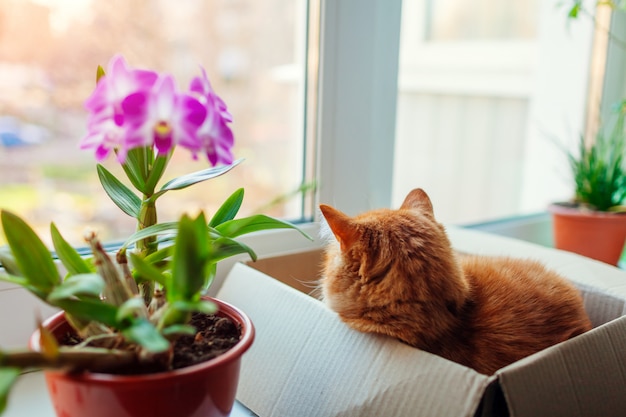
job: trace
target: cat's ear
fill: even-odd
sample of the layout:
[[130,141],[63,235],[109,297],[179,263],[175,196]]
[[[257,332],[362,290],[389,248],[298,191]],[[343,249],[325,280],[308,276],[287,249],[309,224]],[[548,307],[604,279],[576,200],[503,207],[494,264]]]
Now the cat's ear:
[[339,243],[341,247],[342,251],[344,251],[352,245],[358,238],[358,230],[349,216],[338,210],[328,205],[320,204],[320,209],[329,227]]
[[413,190],[408,194],[400,208],[403,209],[417,209],[434,216],[433,207],[430,199],[424,190],[419,188]]

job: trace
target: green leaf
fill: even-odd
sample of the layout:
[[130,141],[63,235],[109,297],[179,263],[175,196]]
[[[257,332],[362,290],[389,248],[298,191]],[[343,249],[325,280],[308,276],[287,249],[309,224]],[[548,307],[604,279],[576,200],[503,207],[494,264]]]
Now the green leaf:
[[150,264],[155,264],[159,262],[163,261],[172,255],[173,249],[172,245],[168,245],[160,248],[156,251],[145,257],[145,261]]
[[95,273],[89,273],[87,274],[83,274],[73,275],[69,277],[61,284],[53,289],[49,294],[47,298],[49,302],[53,303],[60,300],[73,298],[79,296],[87,296],[98,297],[104,289],[105,283],[101,276]]
[[200,213],[196,219],[192,219],[187,215],[183,215],[179,223],[179,230],[175,241],[171,272],[172,274],[167,281],[166,290],[167,301],[171,302],[179,300],[194,300],[203,288],[205,279],[204,271],[209,249],[209,237],[204,214]]
[[254,260],[258,259],[255,252],[248,246],[234,239],[226,237],[221,237],[215,240],[211,252],[210,251],[211,260],[214,264],[229,257],[243,253],[247,253]]
[[170,327],[174,325],[187,324],[192,312],[200,312],[206,314],[214,314],[217,310],[217,306],[215,303],[205,300],[178,300],[167,304],[166,309],[159,322],[159,328],[162,329]]
[[0,266],[2,266],[7,273],[15,275],[19,275],[20,273],[10,248],[7,244],[3,246],[0,246]]
[[580,11],[582,6],[581,3],[577,2],[572,7],[568,12],[568,18],[570,18],[574,19],[578,17]]
[[24,277],[10,274],[6,273],[0,273],[0,281],[2,281],[10,283],[15,284],[22,287],[26,287],[30,284],[29,283],[28,279]]
[[15,214],[2,210],[0,214],[3,229],[14,258],[21,273],[21,275],[28,279],[31,286],[35,287],[44,292],[50,291],[52,287],[59,283],[60,279],[58,271],[49,251],[30,226]]
[[228,172],[242,162],[244,159],[240,159],[233,162],[232,164],[215,167],[187,174],[171,180],[164,185],[159,192],[161,194],[166,191],[183,189],[197,183],[205,181],[222,175]]
[[159,332],[154,325],[145,319],[136,319],[130,326],[122,331],[123,335],[129,340],[134,342],[140,345],[150,352],[157,353],[167,351],[170,347],[169,343]]
[[157,325],[157,328],[161,331],[165,328],[169,327],[173,325],[179,325],[188,323],[191,317],[191,313],[174,308],[171,304],[167,303],[163,309]]
[[128,319],[132,319],[143,316],[146,312],[146,305],[141,297],[133,297],[122,304],[118,309],[116,319],[120,323]]
[[158,155],[154,163],[147,180],[145,188],[148,192],[145,194],[152,194],[157,184],[161,178],[173,154],[172,150],[165,155]]
[[165,222],[146,227],[133,233],[123,244],[122,248],[126,248],[130,245],[136,242],[149,237],[156,236],[162,234],[171,233],[175,233],[178,228],[178,222]]
[[139,216],[141,204],[141,199],[136,195],[122,183],[102,165],[98,164],[97,166],[97,170],[100,181],[106,193],[117,206],[125,213],[134,218],[138,218]]
[[161,334],[166,337],[173,336],[183,335],[194,336],[197,332],[196,328],[190,325],[179,324],[175,324],[165,327],[161,332]]
[[299,231],[302,235],[311,240],[313,239],[296,226],[286,221],[281,220],[260,214],[238,219],[236,219],[225,222],[215,227],[215,229],[225,236],[233,238],[246,234],[259,231],[273,229],[293,229]]
[[217,271],[217,262],[208,262],[206,266],[205,267],[204,275],[205,277],[205,281],[203,290],[205,291],[209,289],[216,275]]
[[[0,367],[0,413],[4,412],[6,408],[7,404],[8,396],[11,389],[19,376],[21,372],[19,368],[9,367]],[[0,352],[0,357],[2,356],[2,352]]]
[[0,281],[2,281],[14,284],[20,286],[24,288],[45,302],[48,292],[40,290],[39,288],[33,287],[28,279],[22,276],[12,275],[13,274],[0,273]]
[[240,208],[243,201],[244,195],[244,189],[240,188],[233,193],[221,206],[213,216],[209,223],[209,227],[214,227],[226,221],[233,220]]
[[128,151],[125,161],[122,167],[132,185],[140,192],[144,194],[147,194],[146,180],[148,175],[146,164],[147,159],[152,157],[152,149],[147,147],[137,147],[139,148],[134,148]]
[[176,301],[171,304],[171,307],[183,312],[199,312],[205,314],[214,314],[218,309],[216,304],[210,301],[206,300],[188,301]]
[[67,270],[70,275],[86,274],[94,272],[87,262],[83,258],[62,236],[53,222],[50,227],[53,244],[57,255]]
[[166,279],[162,272],[144,259],[134,253],[130,253],[131,260],[135,274],[139,277],[140,280],[147,280],[154,281],[164,286],[166,282]]
[[110,304],[98,299],[83,299],[79,300],[69,299],[61,299],[63,300],[58,300],[51,304],[64,310],[69,314],[83,321],[95,321],[113,328],[118,328],[120,323],[116,320],[118,308]]

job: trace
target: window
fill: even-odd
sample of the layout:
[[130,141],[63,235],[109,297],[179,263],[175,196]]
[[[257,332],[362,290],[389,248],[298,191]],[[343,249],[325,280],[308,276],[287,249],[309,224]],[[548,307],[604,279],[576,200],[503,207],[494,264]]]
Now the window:
[[[187,210],[205,209],[210,214],[235,189],[245,186],[246,194],[242,214],[258,211],[294,220],[311,218],[311,207],[296,191],[301,184],[310,181],[311,171],[305,171],[306,150],[305,131],[306,91],[309,84],[305,75],[308,5],[305,0],[189,0],[174,2],[167,0],[7,0],[0,3],[0,207],[20,212],[46,237],[49,222],[55,222],[73,243],[80,244],[85,225],[96,228],[104,241],[128,235],[135,222],[118,210],[102,191],[96,176],[93,154],[78,149],[77,143],[85,131],[86,113],[81,106],[94,88],[96,67],[107,63],[113,54],[122,53],[131,66],[151,68],[172,73],[182,89],[204,66],[216,91],[226,102],[234,116],[235,156],[247,160],[229,174],[190,189],[168,194],[159,201],[161,220],[172,220]],[[171,177],[208,167],[206,160],[191,161],[185,151],[179,151],[166,174]],[[120,173],[114,160],[108,160],[106,167]]]
[[496,0],[481,0],[470,2],[459,0],[427,0],[427,6],[426,39],[433,41],[492,39],[532,38],[536,37],[537,19],[537,0],[515,0],[504,2]]
[[[265,123],[236,132],[240,146],[236,153],[247,158],[236,184],[210,183],[206,192],[229,191],[244,185],[249,193],[261,194],[261,203],[296,188],[305,178],[317,177],[317,201],[334,205],[351,215],[375,207],[398,206],[409,188],[424,187],[433,199],[437,216],[446,223],[462,223],[540,210],[552,199],[570,196],[566,171],[559,163],[563,155],[550,136],[572,145],[584,125],[592,24],[582,21],[567,24],[564,11],[551,2],[531,2],[520,18],[523,22],[509,32],[496,29],[461,40],[462,34],[445,35],[439,28],[446,10],[459,2],[448,0],[446,8],[436,0],[321,0],[319,9],[295,0],[203,1],[188,1],[178,14],[194,6],[225,8],[207,11],[205,28],[214,36],[227,36],[215,44],[203,38],[194,55],[207,56],[205,64],[219,94],[225,98],[239,122],[248,124],[258,119]],[[299,137],[293,154],[315,154],[315,167],[298,165],[292,174],[274,174],[286,159],[267,164],[267,173],[258,166],[270,151],[266,137]],[[235,39],[226,35],[236,19],[258,17],[259,28],[269,29],[270,51],[255,47],[261,57],[242,54]],[[304,23],[308,11],[310,21],[320,22],[319,59],[304,53]],[[237,76],[241,68],[262,68],[251,63],[269,62],[257,88]],[[303,91],[312,89],[319,92],[316,105],[307,105],[307,116],[317,110],[317,122],[304,124]],[[125,53],[134,64],[156,63],[169,70],[171,61],[196,66],[179,57],[159,60],[159,53],[140,61]],[[311,206],[300,198],[289,201],[295,208],[271,213],[294,218]],[[313,70],[319,69],[319,89],[315,89],[316,76],[299,80],[297,66],[306,63]],[[72,61],[71,74],[63,77],[90,81],[93,66],[76,76],[77,66]],[[81,189],[81,200],[71,200],[76,206],[100,193],[96,182],[91,190]],[[0,48],[6,47],[6,13],[0,14]],[[6,156],[7,148],[0,148],[1,167],[20,158]],[[114,212],[106,199],[88,210]],[[316,145],[301,140],[305,130],[319,138]],[[141,1],[118,1],[121,8],[140,7]],[[472,135],[489,139],[478,143],[469,136],[468,120],[474,122]],[[76,152],[71,159],[83,158],[93,170],[91,156]],[[498,13],[513,17],[518,2],[511,2],[512,8]],[[258,43],[263,39],[256,28],[247,33]],[[283,116],[294,112],[294,105],[299,108],[294,124]],[[293,24],[283,31],[276,27],[293,16]],[[1,187],[7,184],[14,170],[0,177]],[[261,186],[251,185],[249,175],[263,179]],[[222,56],[213,47],[234,46]],[[81,102],[93,86],[88,82],[79,98]],[[279,44],[285,48],[284,59],[275,56]],[[26,90],[30,101],[40,96],[33,90]],[[271,108],[257,101],[271,96]],[[119,38],[119,45],[142,47]],[[179,43],[175,51],[195,50]],[[247,200],[248,210],[255,206],[251,194]],[[176,204],[184,206],[185,195],[179,195]],[[117,9],[108,3],[100,13]],[[82,128],[83,119],[79,119],[72,131]],[[23,2],[5,0],[3,7]],[[27,67],[18,67],[18,74],[27,74]],[[318,45],[314,34],[307,44]],[[46,225],[51,217],[39,215]],[[107,60],[109,52],[94,60]],[[12,197],[25,190],[12,189]],[[0,195],[0,206],[5,205],[5,197]],[[2,101],[2,115],[8,112]],[[319,10],[319,20],[311,10]],[[283,249],[296,249],[290,243]],[[77,135],[69,141],[75,146]],[[56,59],[55,64],[70,62]],[[0,49],[4,61],[5,49]]]
[[592,31],[591,22],[584,19],[568,23],[566,10],[554,1],[521,1],[403,0],[393,191],[393,205],[398,206],[410,188],[423,187],[431,196],[437,217],[447,223],[468,223],[544,210],[551,201],[570,199],[572,190],[568,177],[567,160],[562,148],[574,147],[585,127]]

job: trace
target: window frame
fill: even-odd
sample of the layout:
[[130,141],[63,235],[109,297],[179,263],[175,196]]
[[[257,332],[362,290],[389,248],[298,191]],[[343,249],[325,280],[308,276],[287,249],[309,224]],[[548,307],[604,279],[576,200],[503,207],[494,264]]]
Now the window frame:
[[317,201],[333,205],[350,215],[372,208],[389,206],[391,199],[395,134],[397,86],[401,12],[402,0],[321,0],[319,88],[318,93],[318,133],[317,176],[319,183]]
[[[320,248],[324,243],[319,236],[319,203],[331,204],[348,214],[354,214],[377,207],[387,207],[391,204],[396,115],[396,107],[401,8],[402,0],[320,0],[318,89],[315,143],[315,175],[318,185],[314,199],[314,220],[298,226],[313,239],[307,239],[294,230],[271,230],[244,237],[242,241],[251,246],[260,258]],[[212,291],[217,291],[234,263],[246,259],[236,257],[221,261]]]

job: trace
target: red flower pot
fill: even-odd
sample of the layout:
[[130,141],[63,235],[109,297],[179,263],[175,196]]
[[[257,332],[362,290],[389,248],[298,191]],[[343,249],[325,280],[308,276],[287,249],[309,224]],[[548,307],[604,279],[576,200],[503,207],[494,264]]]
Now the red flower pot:
[[573,252],[616,266],[622,254],[626,237],[626,213],[617,213],[586,211],[564,204],[552,204],[548,209],[552,213],[554,240],[556,248]]
[[[167,372],[133,376],[86,372],[77,374],[60,371],[45,371],[49,394],[58,417],[207,417],[228,416],[234,404],[242,354],[250,347],[254,338],[254,328],[249,318],[238,309],[222,301],[209,298],[218,305],[218,315],[225,316],[242,326],[242,339],[232,348],[220,356],[203,363]],[[57,336],[67,331],[70,327],[64,316],[64,312],[59,312],[43,324]],[[39,346],[39,330],[31,336],[30,345],[32,349],[37,350]]]

